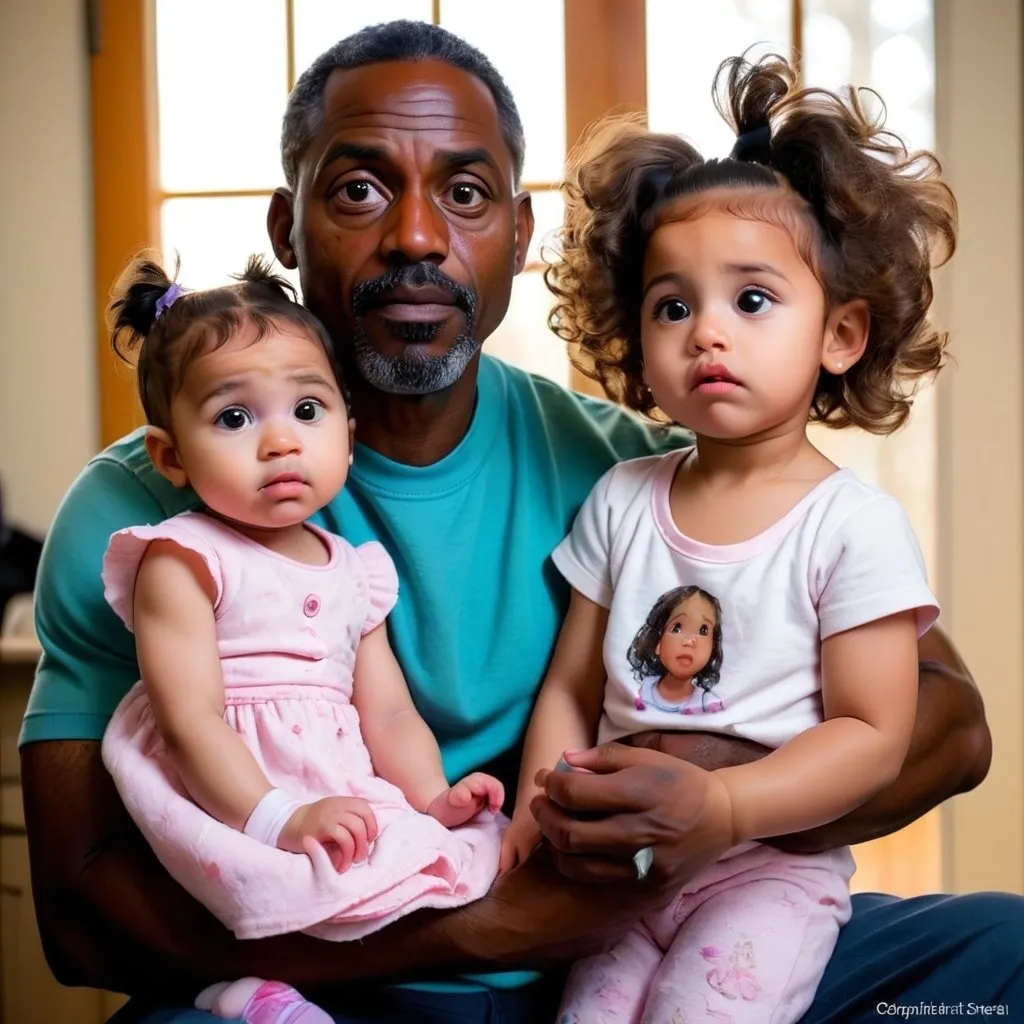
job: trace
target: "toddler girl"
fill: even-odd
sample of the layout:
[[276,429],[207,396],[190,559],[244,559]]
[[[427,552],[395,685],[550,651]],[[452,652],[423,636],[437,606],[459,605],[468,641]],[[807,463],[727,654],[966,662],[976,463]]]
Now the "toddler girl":
[[[515,814],[503,847],[503,868],[518,862],[539,838],[529,810],[538,770],[552,767],[565,752],[641,732],[690,729],[738,735],[773,749],[762,761],[712,772],[707,784],[731,807],[734,845],[718,863],[692,880],[665,910],[645,916],[610,953],[578,963],[569,978],[560,1018],[562,1024],[797,1021],[807,1009],[849,911],[850,853],[792,856],[755,841],[816,827],[856,808],[896,777],[906,756],[916,711],[917,640],[938,616],[912,529],[896,501],[823,457],[806,436],[808,420],[888,434],[909,415],[911,384],[940,367],[945,339],[928,325],[932,242],[953,251],[956,207],[930,154],[911,154],[865,115],[856,98],[797,88],[794,71],[779,57],[755,64],[734,58],[720,70],[725,113],[739,137],[728,159],[706,159],[679,138],[650,133],[635,121],[611,120],[591,135],[572,165],[560,257],[548,270],[557,333],[580,348],[584,368],[627,406],[692,429],[695,447],[617,465],[598,482],[552,559],[573,588],[570,607],[529,727]],[[635,859],[641,880],[657,853],[646,846]]]

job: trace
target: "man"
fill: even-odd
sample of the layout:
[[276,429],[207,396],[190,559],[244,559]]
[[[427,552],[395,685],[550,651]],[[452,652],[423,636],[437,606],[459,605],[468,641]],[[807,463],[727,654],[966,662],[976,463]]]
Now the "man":
[[[685,443],[681,435],[645,428],[619,409],[574,395],[480,355],[480,345],[502,319],[534,225],[528,196],[517,189],[523,154],[522,128],[508,89],[480,53],[437,27],[403,22],[372,28],[339,43],[304,74],[288,103],[282,145],[287,186],[273,196],[267,224],[278,260],[299,270],[305,303],[325,322],[349,376],[359,443],[348,489],[323,514],[323,523],[358,543],[375,536],[398,564],[402,590],[389,630],[419,707],[439,738],[450,776],[487,765],[512,787],[523,729],[553,645],[567,595],[547,559],[593,482],[614,461]],[[131,639],[103,603],[98,567],[111,531],[188,508],[190,497],[162,485],[135,433],[96,458],[73,487],[49,536],[39,591],[38,625],[45,652],[23,728],[23,776],[36,902],[48,959],[61,982],[116,988],[136,996],[132,1019],[183,1022],[210,1018],[181,1009],[205,983],[247,974],[281,978],[337,1009],[339,1021],[542,1021],[552,1019],[558,984],[514,971],[590,952],[720,854],[728,837],[704,802],[698,773],[683,758],[707,767],[756,757],[764,752],[717,737],[646,736],[604,752],[585,794],[570,776],[551,776],[537,816],[552,845],[496,884],[490,896],[457,912],[416,914],[357,944],[333,945],[297,935],[239,944],[168,878],[127,818],[100,760],[99,742],[109,714],[137,676]],[[953,901],[859,900],[808,1021],[872,1020],[879,1001],[1024,1001],[1024,900],[996,896]],[[977,784],[988,770],[989,742],[978,695],[948,642],[936,631],[924,641],[918,724],[906,768],[895,786],[842,822],[784,842],[805,850],[862,840],[902,826],[942,799]],[[603,813],[600,846],[587,842],[569,812],[588,809]],[[633,854],[650,844],[655,854],[649,877],[638,883]]]

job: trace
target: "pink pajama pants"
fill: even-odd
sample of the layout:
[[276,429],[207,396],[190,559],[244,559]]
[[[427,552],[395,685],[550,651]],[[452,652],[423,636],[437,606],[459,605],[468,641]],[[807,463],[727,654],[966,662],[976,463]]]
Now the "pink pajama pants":
[[646,916],[609,952],[578,962],[570,972],[557,1024],[793,1024],[809,1007],[837,940],[839,929],[850,917],[849,881],[854,865],[848,849],[811,856],[785,854],[767,846],[754,845],[716,863],[686,886],[665,909]]

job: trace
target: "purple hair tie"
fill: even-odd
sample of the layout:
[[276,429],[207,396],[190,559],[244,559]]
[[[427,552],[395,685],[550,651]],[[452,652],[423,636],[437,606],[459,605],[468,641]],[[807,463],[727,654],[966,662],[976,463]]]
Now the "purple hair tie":
[[168,310],[174,303],[185,291],[177,282],[173,282],[169,287],[157,301],[155,309],[155,320],[159,320],[162,314]]

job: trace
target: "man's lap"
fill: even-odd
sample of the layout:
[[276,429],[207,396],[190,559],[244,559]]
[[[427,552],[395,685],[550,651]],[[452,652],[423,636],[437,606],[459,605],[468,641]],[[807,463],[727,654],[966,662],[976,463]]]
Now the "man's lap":
[[[853,916],[843,930],[814,1002],[801,1024],[877,1024],[881,1016],[898,1016],[900,1006],[965,1004],[979,1006],[1008,1006],[998,1020],[1024,1020],[1024,897],[1000,893],[983,893],[957,897],[937,895],[904,900],[877,894],[863,894],[853,897]],[[392,1004],[336,1017],[338,1024],[397,1024],[412,1021],[463,1024],[535,1024],[554,1019],[554,1006],[547,991],[441,995],[389,989],[387,998]],[[109,1024],[213,1024],[217,1019],[195,1010],[166,1010],[140,1016],[128,1007]],[[550,1007],[550,1018],[540,1015],[540,1004]]]
[[[838,944],[803,1024],[876,1024],[886,1016],[907,1019],[898,1007],[935,1005],[936,1009],[920,1011],[918,1015],[939,1015],[938,1004],[964,1004],[963,1016],[968,1016],[967,1005],[986,1006],[1006,1005],[1008,1009],[995,1019],[1024,1020],[1024,897],[1003,893],[981,893],[962,896],[932,895],[903,900],[880,894],[861,894],[853,897],[853,914],[848,925],[841,931]],[[956,1017],[947,1009],[944,1015]]]

